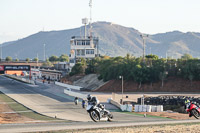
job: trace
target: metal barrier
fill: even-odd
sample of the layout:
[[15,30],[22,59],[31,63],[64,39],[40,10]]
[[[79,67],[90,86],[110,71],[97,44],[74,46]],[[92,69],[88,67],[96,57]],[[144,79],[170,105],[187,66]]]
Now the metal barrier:
[[[149,105],[179,105],[184,106],[185,104],[185,100],[188,99],[191,101],[198,103],[200,103],[200,97],[196,98],[187,96],[160,96],[156,97],[145,97],[144,100],[144,104]],[[141,102],[141,98],[138,98],[137,103],[140,104]]]

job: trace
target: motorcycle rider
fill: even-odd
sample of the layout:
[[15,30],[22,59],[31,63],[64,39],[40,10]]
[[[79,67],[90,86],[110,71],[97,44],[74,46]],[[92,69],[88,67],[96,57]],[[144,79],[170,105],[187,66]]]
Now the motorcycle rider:
[[97,105],[99,104],[99,100],[94,96],[91,96],[89,93],[87,96],[88,104]]
[[107,113],[109,112],[105,111],[105,105],[99,103],[99,101],[95,96],[91,96],[90,94],[87,96],[88,104],[93,104],[91,105],[96,106],[102,109],[103,112],[104,110],[106,114]]
[[85,108],[85,101],[86,100],[82,99],[82,108]]
[[74,102],[76,106],[78,103],[78,97],[75,97]]
[[[185,109],[190,108],[190,104],[191,104],[190,100],[186,99],[188,100],[185,100]],[[189,113],[189,117],[192,117],[192,115],[193,114]]]
[[105,109],[105,105],[99,103],[99,101],[95,96],[91,96],[90,94],[88,95],[87,96],[88,105],[95,106],[98,108],[100,108],[100,115],[101,113],[100,118],[103,117],[107,117],[108,118],[109,116],[109,120],[110,122],[113,118],[113,115],[107,110]]
[[186,99],[188,100],[185,100],[185,104],[188,105],[186,104],[190,104],[190,100]]

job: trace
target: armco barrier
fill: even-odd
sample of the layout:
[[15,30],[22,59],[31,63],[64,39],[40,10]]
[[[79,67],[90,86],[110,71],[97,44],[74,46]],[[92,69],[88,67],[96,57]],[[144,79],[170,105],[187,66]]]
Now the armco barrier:
[[87,94],[84,94],[72,91],[65,89],[64,88],[64,93],[71,96],[81,98],[85,100],[86,100],[87,96]]
[[58,82],[55,82],[55,84],[60,86],[65,87],[70,89],[79,90],[84,87],[76,86],[71,85]]
[[119,103],[111,99],[110,98],[110,103],[121,109],[121,107]]

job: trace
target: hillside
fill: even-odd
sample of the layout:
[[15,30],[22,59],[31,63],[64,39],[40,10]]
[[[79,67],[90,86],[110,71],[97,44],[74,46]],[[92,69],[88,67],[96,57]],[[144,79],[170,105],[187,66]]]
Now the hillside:
[[[57,31],[42,31],[29,36],[19,40],[8,42],[3,44],[3,57],[11,56],[14,58],[24,59],[28,57],[29,58],[34,58],[38,55],[40,60],[44,58],[43,50],[44,52],[44,44],[46,44],[45,48],[47,57],[54,55],[60,56],[62,54],[69,54],[70,48],[70,38],[73,36],[79,36],[81,32],[82,36],[84,31],[83,26],[79,28]],[[93,35],[97,36],[100,40],[99,43],[100,55],[117,56],[124,56],[128,53],[132,54],[136,56],[142,56],[142,50],[143,46],[142,44],[142,40],[140,36],[141,32],[133,28],[126,27],[111,23],[107,22],[96,22],[92,24],[93,30],[92,28]],[[199,48],[200,50],[200,33],[196,33],[190,32],[185,33],[178,31],[169,32],[160,34],[150,35],[146,41],[146,54],[150,54],[150,53],[165,57],[167,51],[167,55],[174,58],[179,57],[187,52],[195,57],[200,57]]]
[[[186,80],[181,78],[169,77],[168,79],[164,81],[164,85],[165,86],[161,87],[161,80],[160,82],[156,82],[151,85],[150,83],[142,84],[141,88],[138,88],[139,84],[133,81],[124,81],[124,92],[190,92],[188,93],[196,92],[200,92],[200,81],[193,81],[191,85],[191,82],[188,80]],[[100,92],[121,92],[121,80],[110,80],[109,82],[102,86],[97,90],[95,91]]]

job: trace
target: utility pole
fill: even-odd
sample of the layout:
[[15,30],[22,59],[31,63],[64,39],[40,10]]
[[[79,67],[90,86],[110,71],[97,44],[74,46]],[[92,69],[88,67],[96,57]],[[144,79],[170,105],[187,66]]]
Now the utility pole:
[[1,58],[0,58],[2,61],[2,43],[1,46]]
[[123,76],[119,76],[120,79],[122,79],[122,106],[123,104],[123,93],[124,89],[123,84]]
[[38,60],[39,62],[38,54],[37,52],[37,67],[38,65]]
[[82,20],[82,24],[86,25],[85,26],[85,30],[84,33],[85,31],[84,36],[86,40],[87,32],[87,27],[86,27],[88,23],[88,19],[87,18],[83,18]]
[[92,19],[92,0],[90,0],[89,4],[90,8],[90,36],[92,36],[91,31],[92,33],[91,29],[92,31],[92,25],[91,27]]
[[142,38],[143,42],[143,60],[145,63],[145,39],[149,36],[147,35],[141,34],[140,37]]
[[152,56],[151,46],[150,48],[150,53]]
[[44,44],[44,61],[46,60],[45,53],[46,55],[45,50],[45,45],[47,44]]
[[92,31],[92,24],[91,26],[92,22],[92,0],[90,0],[89,4],[90,10],[90,23],[89,21],[90,27],[90,34],[89,32],[90,40],[90,45],[93,49],[94,46],[93,44]]

